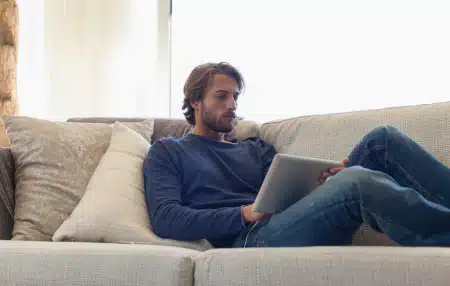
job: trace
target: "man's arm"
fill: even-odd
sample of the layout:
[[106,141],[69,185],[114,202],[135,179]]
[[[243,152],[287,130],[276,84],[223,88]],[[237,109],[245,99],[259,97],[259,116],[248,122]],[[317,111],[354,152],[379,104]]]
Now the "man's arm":
[[269,169],[275,156],[277,153],[273,145],[266,142],[262,140],[258,140],[258,144],[257,145],[260,156],[262,161],[263,167],[264,177],[266,176]]
[[[277,153],[273,145],[268,143],[261,139],[255,137],[254,140],[256,140],[256,145],[262,164],[263,174],[264,178],[266,176],[274,158]],[[262,220],[270,219],[272,214],[261,213],[253,211],[253,204],[243,207],[242,212],[243,219],[245,223],[251,223],[256,222]]]
[[152,146],[144,163],[144,175],[145,195],[149,214],[153,231],[162,238],[166,238],[187,241],[203,239],[215,239],[235,234],[239,234],[245,227],[242,221],[241,214],[241,207],[213,209],[198,210],[183,206],[181,198],[182,187],[181,176],[177,164],[170,155],[165,146],[157,140]]

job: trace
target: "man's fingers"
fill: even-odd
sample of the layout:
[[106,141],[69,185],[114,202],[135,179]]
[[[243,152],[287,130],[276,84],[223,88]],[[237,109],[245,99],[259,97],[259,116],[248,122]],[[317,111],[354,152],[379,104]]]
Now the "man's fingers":
[[333,168],[328,171],[332,174],[335,174],[345,168],[341,167],[335,167],[337,168]]
[[347,158],[342,159],[344,160],[342,161],[345,166],[348,166],[350,162],[349,159],[350,158],[345,157]]
[[261,220],[269,220],[272,216],[273,215],[269,213],[265,213],[262,217]]
[[330,176],[331,175],[330,172],[321,172],[320,177],[321,178],[326,178]]
[[325,183],[327,179],[328,178],[322,177],[317,180],[317,181],[319,185],[321,185]]

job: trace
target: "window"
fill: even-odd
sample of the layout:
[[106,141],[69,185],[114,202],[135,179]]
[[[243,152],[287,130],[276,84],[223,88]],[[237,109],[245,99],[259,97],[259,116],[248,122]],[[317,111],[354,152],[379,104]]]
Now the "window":
[[47,95],[44,77],[45,70],[44,67],[44,0],[36,0],[32,1],[26,0],[18,0],[17,4],[19,8],[19,18],[20,24],[18,38],[18,55],[17,78],[17,91],[20,108],[20,113],[30,116],[41,117],[45,117],[47,110]]
[[168,95],[157,95],[155,91],[157,47],[157,0],[32,0],[18,0],[20,19],[18,78],[18,96],[21,107],[21,114],[53,120],[65,120],[70,117],[81,116],[168,116]]
[[141,116],[182,118],[183,85],[189,73],[196,65],[210,61],[227,61],[239,68],[246,79],[247,86],[239,104],[239,114],[248,119],[262,122],[302,115],[329,113],[446,101],[450,100],[450,36],[450,2],[446,0],[414,1],[362,1],[350,0],[330,1],[258,0],[173,0],[173,15],[169,16],[169,0],[17,0],[20,12],[18,91],[21,114],[52,119],[65,119],[75,116]]
[[173,0],[172,31],[171,45],[172,51],[172,116],[181,117],[182,88],[185,80],[193,67],[206,61],[227,61],[239,68],[247,80],[247,88],[240,100],[239,114],[251,120],[265,121],[301,115],[348,111],[437,102],[450,100],[450,36],[450,1],[342,1],[243,0]]

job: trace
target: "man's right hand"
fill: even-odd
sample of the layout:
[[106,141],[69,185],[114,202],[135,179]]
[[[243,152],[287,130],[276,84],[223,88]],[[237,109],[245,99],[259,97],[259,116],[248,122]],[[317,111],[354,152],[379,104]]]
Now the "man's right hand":
[[253,203],[252,205],[248,205],[243,207],[242,210],[242,214],[243,218],[246,223],[253,223],[258,221],[265,220],[269,219],[272,215],[272,214],[256,212],[254,212],[252,208],[253,207]]

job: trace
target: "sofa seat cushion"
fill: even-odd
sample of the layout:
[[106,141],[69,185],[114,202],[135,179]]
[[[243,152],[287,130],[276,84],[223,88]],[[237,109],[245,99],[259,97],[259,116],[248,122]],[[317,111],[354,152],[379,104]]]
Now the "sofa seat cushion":
[[376,285],[407,286],[445,286],[450,285],[450,278],[447,273],[450,269],[450,249],[440,248],[361,247],[312,247],[310,248],[282,248],[220,249],[211,250],[203,253],[196,258],[194,280],[196,285],[248,285],[269,286],[273,285],[294,286],[300,285],[329,286],[372,286]]
[[0,246],[0,269],[0,285],[159,285],[192,285],[194,264],[193,257],[197,256],[197,251],[173,247],[118,244],[55,242],[7,241],[1,241]]

